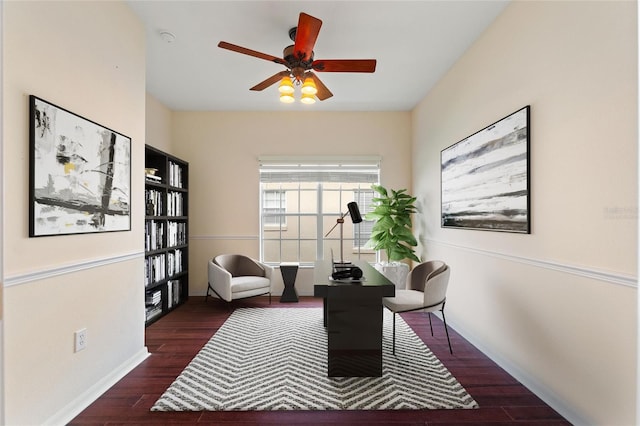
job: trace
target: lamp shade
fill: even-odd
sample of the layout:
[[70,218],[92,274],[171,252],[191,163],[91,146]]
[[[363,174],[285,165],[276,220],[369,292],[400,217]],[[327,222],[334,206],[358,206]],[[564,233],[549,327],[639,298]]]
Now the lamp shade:
[[284,93],[280,94],[280,101],[283,103],[293,103],[295,100],[292,94],[289,94]]
[[362,218],[360,213],[359,208],[356,202],[351,202],[347,204],[348,210],[351,217],[353,223],[358,223],[362,222]]
[[278,89],[281,94],[293,94],[294,92],[294,87],[291,78],[287,77],[283,77],[280,82],[279,87]]
[[301,90],[302,94],[315,95],[317,94],[317,90],[315,82],[312,77],[306,77],[304,81]]
[[310,94],[303,93],[301,98],[300,101],[305,104],[312,104],[316,102],[314,95]]

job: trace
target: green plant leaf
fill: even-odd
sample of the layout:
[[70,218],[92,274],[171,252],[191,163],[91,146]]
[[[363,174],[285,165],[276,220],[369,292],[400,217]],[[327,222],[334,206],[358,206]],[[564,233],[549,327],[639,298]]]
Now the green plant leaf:
[[413,248],[417,246],[417,241],[412,231],[412,225],[411,214],[418,212],[415,204],[416,198],[406,193],[406,189],[388,190],[380,185],[372,185],[372,189],[380,196],[372,199],[376,205],[373,211],[365,215],[366,220],[375,220],[370,239],[367,243],[367,247],[372,247],[376,250],[385,250],[390,261],[399,261],[405,259],[409,259],[419,262]]

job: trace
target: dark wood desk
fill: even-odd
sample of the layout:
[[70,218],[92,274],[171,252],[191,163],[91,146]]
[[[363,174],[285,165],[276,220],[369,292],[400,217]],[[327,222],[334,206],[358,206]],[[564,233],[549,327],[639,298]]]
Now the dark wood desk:
[[362,269],[365,280],[361,282],[343,283],[330,280],[333,264],[329,261],[320,261],[315,263],[314,276],[314,296],[323,297],[324,322],[328,335],[328,377],[378,377],[382,375],[382,339],[383,311],[382,298],[395,296],[395,285],[366,262],[357,261],[353,264]]

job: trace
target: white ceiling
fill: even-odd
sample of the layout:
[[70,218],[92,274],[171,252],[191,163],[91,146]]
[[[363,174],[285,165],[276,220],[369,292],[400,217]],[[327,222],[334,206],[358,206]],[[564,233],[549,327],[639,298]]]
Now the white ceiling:
[[[505,8],[509,0],[350,1],[144,1],[130,0],[128,4],[145,25],[147,48],[146,90],[172,110],[191,111],[278,111],[301,110],[328,111],[410,111]],[[220,40],[282,58],[282,50],[292,43],[288,36],[288,29],[296,26],[300,11],[321,19],[323,23],[314,49],[315,59],[377,59],[377,68],[374,74],[350,73],[316,73],[322,81],[333,93],[333,97],[313,105],[283,104],[278,101],[277,83],[261,92],[249,91],[251,87],[285,68],[278,64],[216,47]],[[160,31],[168,31],[176,36],[171,44],[163,40]]]

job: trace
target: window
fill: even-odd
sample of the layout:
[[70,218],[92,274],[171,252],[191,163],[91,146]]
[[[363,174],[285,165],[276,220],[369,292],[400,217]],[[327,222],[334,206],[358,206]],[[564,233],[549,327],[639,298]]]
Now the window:
[[359,248],[364,251],[366,243],[369,241],[371,235],[374,222],[373,220],[368,220],[364,219],[364,215],[368,212],[372,211],[375,207],[372,200],[374,196],[374,192],[371,188],[366,190],[359,190],[354,193],[355,197],[354,201],[356,201],[363,216],[363,220],[357,228],[354,237],[354,248]]
[[[260,260],[273,264],[289,261],[298,262],[302,265],[312,265],[315,260],[330,259],[332,250],[335,258],[339,258],[342,246],[344,260],[365,260],[371,262],[377,261],[377,253],[364,247],[371,234],[372,221],[365,221],[354,225],[347,215],[342,226],[336,225],[338,219],[347,213],[347,202],[356,201],[363,216],[372,209],[373,192],[371,185],[379,182],[379,159],[372,158],[341,160],[277,160],[261,158],[260,173],[261,196],[260,203],[261,214],[260,251]],[[343,242],[341,247],[340,228],[342,228]]]
[[272,189],[265,189],[263,193],[263,225],[266,227],[286,227],[286,216],[284,215],[286,206],[286,192],[279,189],[276,190]]

